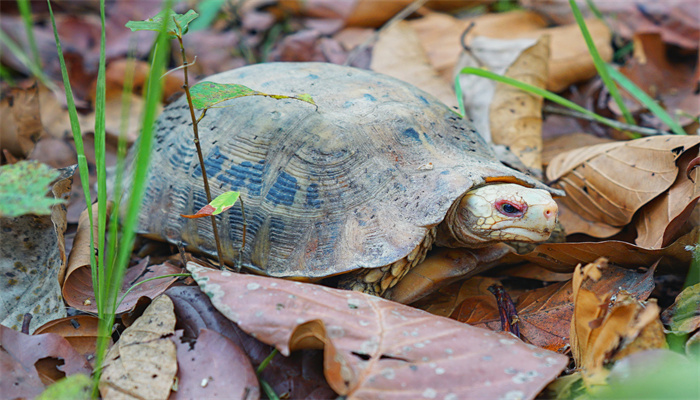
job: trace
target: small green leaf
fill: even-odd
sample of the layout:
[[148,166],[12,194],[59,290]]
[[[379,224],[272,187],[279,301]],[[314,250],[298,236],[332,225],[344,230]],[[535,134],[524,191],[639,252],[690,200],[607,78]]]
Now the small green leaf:
[[[167,18],[166,23],[166,32],[171,36],[178,37],[187,33],[189,23],[198,17],[198,13],[193,10],[189,10],[185,15],[175,13],[170,10],[163,10],[155,16],[144,21],[131,21],[127,22],[126,27],[134,31],[150,30],[153,31],[160,31],[164,19]],[[178,24],[182,30],[181,34],[178,28]]]
[[249,96],[261,96],[279,99],[295,99],[316,105],[310,94],[303,94],[296,96],[291,96],[263,93],[239,84],[221,84],[208,81],[204,81],[192,86],[190,90],[194,107],[198,109],[207,109],[228,100]]
[[46,390],[35,399],[40,400],[61,399],[59,398],[70,399],[86,399],[90,398],[92,383],[91,378],[84,374],[73,374],[57,381],[46,388]]
[[240,197],[240,192],[232,191],[228,191],[218,196],[207,205],[201,208],[196,214],[186,215],[181,214],[182,217],[191,219],[196,218],[200,218],[219,214],[231,208]]
[[42,215],[47,215],[51,213],[51,206],[62,203],[62,199],[46,197],[50,185],[61,173],[43,164],[37,162],[21,161],[20,162],[0,167],[0,217],[12,218],[27,214]]

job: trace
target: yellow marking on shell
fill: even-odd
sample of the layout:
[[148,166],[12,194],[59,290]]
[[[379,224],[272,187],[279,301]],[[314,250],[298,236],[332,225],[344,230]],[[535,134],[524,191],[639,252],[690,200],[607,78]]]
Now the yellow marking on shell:
[[485,222],[485,218],[483,217],[479,217],[477,221],[477,225],[482,226],[483,226]]

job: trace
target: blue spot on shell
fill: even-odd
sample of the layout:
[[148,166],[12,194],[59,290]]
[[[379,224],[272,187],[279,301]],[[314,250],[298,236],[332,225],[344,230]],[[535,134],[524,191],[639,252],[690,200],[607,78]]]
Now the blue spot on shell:
[[281,171],[279,176],[270,189],[265,198],[276,205],[281,204],[291,206],[294,202],[294,198],[299,188],[297,184],[297,179],[284,171]]
[[430,105],[429,101],[424,97],[421,95],[418,96],[418,97],[424,104],[429,105]]
[[403,131],[403,135],[407,137],[416,141],[420,142],[420,138],[418,132],[412,128],[409,128]]
[[364,94],[364,98],[368,100],[373,102],[376,101],[376,98],[373,96],[369,94]]
[[323,202],[323,201],[319,199],[319,193],[317,184],[312,184],[308,186],[306,193],[306,206],[310,208],[320,208]]
[[[205,160],[205,164],[207,176],[210,177],[218,176],[222,169],[222,166],[224,162],[228,161],[228,158],[221,153],[219,146],[215,146],[210,152]],[[201,177],[201,167],[198,162],[197,162],[193,171],[193,177]]]
[[227,183],[230,190],[240,190],[243,188],[248,188],[248,195],[253,196],[260,196],[262,187],[264,168],[264,161],[260,160],[257,164],[254,164],[249,161],[245,161],[237,165],[233,165],[225,171],[226,172],[219,177],[219,181]]
[[311,79],[319,79],[319,76],[314,74],[309,74],[308,78],[309,77]]

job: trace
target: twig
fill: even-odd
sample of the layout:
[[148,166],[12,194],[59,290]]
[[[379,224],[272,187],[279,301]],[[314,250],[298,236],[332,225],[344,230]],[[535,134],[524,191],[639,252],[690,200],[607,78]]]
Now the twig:
[[[663,135],[667,135],[670,133],[655,129],[642,127],[621,122],[609,119],[609,125],[617,129],[638,133],[645,136]],[[550,105],[543,105],[543,111],[548,113],[562,115],[582,119],[589,121],[596,122],[593,118],[577,111]]]
[[398,13],[388,21],[361,44],[352,50],[348,56],[344,64],[346,66],[351,65],[354,60],[368,47],[376,41],[381,33],[386,30],[397,22],[406,18],[425,4],[428,0],[414,0],[414,1]]
[[[184,83],[183,87],[185,91],[189,107],[193,127],[194,141],[198,156],[201,169],[204,187],[207,199],[207,204],[212,202],[212,200],[202,152],[198,132],[198,119],[196,118],[193,104],[188,81],[188,64],[185,52],[182,36],[182,29],[176,19],[174,17],[173,19],[179,30],[177,37],[179,43],[183,61],[184,79]],[[215,215],[211,215],[212,228],[216,245],[219,264],[220,269],[224,268],[221,245],[217,228]]]

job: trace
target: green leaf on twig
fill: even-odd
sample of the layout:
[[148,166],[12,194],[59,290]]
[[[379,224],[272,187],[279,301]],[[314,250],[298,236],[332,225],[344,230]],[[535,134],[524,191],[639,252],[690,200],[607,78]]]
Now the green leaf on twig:
[[182,217],[192,219],[205,217],[213,215],[217,215],[227,210],[233,206],[240,197],[240,193],[235,191],[228,191],[218,196],[207,205],[201,208],[196,214],[186,215],[181,214]]
[[186,33],[187,33],[189,23],[198,17],[198,13],[193,10],[189,10],[186,14],[178,14],[169,10],[163,10],[155,16],[144,21],[131,21],[127,22],[126,27],[134,31],[150,30],[153,31],[160,31],[162,26],[163,20],[166,19],[166,32],[173,37],[180,37]]
[[312,97],[308,94],[302,94],[295,96],[291,96],[263,93],[239,84],[223,84],[206,81],[193,85],[190,90],[194,107],[198,109],[207,109],[228,100],[249,96],[263,96],[278,99],[295,99],[316,105]]

